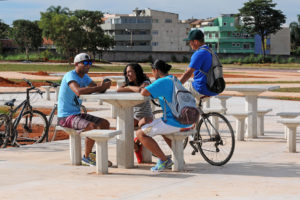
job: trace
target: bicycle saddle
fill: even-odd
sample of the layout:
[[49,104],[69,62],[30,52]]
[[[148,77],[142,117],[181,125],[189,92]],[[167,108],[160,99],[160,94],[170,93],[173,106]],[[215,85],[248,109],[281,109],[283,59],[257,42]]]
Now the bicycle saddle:
[[10,107],[14,106],[14,101],[15,103],[16,99],[13,99],[7,102],[5,102],[6,107],[7,106],[12,106]]

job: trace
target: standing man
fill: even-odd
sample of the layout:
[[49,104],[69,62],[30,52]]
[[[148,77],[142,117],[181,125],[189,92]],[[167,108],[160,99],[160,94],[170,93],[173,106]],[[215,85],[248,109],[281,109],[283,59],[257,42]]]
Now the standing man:
[[[75,69],[66,73],[63,78],[60,88],[58,100],[58,125],[65,127],[74,129],[82,131],[86,131],[94,129],[109,129],[110,125],[108,121],[104,119],[94,116],[87,114],[80,114],[80,106],[82,102],[79,96],[83,94],[90,94],[96,92],[102,92],[109,88],[110,88],[111,82],[102,82],[99,84],[94,83],[91,78],[87,75],[89,70],[92,66],[92,62],[89,55],[85,53],[81,53],[76,55],[74,59]],[[85,153],[82,159],[82,162],[89,165],[94,165],[96,164],[95,160],[91,159],[90,156],[94,143],[94,141],[89,138],[86,138],[85,143]]]
[[[191,48],[196,51],[192,55],[190,63],[187,70],[186,71],[179,79],[190,92],[198,99],[202,96],[214,96],[218,94],[210,91],[209,91],[206,85],[207,81],[206,75],[200,71],[208,72],[212,64],[212,56],[209,51],[205,50],[210,48],[205,44],[204,39],[204,35],[202,31],[200,30],[191,30],[188,35],[188,38],[184,39],[184,41],[188,41]],[[194,75],[194,81],[192,82],[188,81],[188,80],[192,75],[193,73]]]

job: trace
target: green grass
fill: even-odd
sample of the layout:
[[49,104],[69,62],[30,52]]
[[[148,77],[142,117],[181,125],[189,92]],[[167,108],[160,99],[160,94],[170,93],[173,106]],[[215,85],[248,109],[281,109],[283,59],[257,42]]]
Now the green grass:
[[8,114],[9,111],[7,107],[1,106],[0,107],[0,114]]
[[300,93],[300,87],[293,87],[289,88],[280,88],[272,91],[275,92],[287,92]]
[[300,71],[300,63],[292,63],[282,64],[270,63],[267,63],[263,64],[224,64],[223,66],[226,68],[250,68],[267,69],[299,69]]
[[300,83],[300,81],[239,81],[237,82],[225,82],[228,84],[286,84],[293,83],[297,84],[295,83]]
[[[29,63],[24,64],[6,63],[0,63],[0,71],[9,71],[26,72],[24,71],[31,72],[43,71],[46,72],[66,72],[71,70],[74,69],[74,65],[64,64],[49,64]],[[97,64],[93,65],[90,69],[90,72],[123,72],[124,68],[125,68],[125,64],[120,65],[106,64],[100,64],[102,65],[95,63]],[[150,64],[142,64],[143,70],[146,72],[151,72],[151,69]],[[171,73],[183,72],[185,70],[173,68],[171,71]]]

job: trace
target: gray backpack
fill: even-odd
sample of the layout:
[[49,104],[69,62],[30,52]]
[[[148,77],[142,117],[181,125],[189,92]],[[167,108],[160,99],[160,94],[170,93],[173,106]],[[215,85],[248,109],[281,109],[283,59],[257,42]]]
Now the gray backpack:
[[224,91],[226,85],[223,76],[223,68],[221,63],[220,62],[218,57],[211,49],[201,48],[209,52],[212,56],[212,63],[211,67],[207,73],[201,70],[200,71],[207,76],[207,83],[206,85],[208,89],[209,90],[218,94]]
[[[182,124],[192,124],[198,121],[199,117],[199,111],[197,107],[196,106],[196,102],[194,97],[181,83],[175,76],[171,77],[167,77],[170,78],[173,82],[173,89],[172,102],[168,102],[165,98],[164,100],[166,105],[167,104],[170,108],[172,113],[176,120]],[[164,111],[164,121],[166,121],[166,107],[165,105]]]

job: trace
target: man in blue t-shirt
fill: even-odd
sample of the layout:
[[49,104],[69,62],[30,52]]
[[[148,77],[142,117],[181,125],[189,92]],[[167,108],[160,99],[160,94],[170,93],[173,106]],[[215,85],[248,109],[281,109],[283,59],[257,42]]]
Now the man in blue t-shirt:
[[164,99],[169,102],[172,102],[173,88],[173,82],[171,78],[173,76],[168,74],[168,72],[171,68],[171,65],[166,64],[163,60],[156,60],[152,66],[152,72],[157,81],[141,89],[141,94],[144,96],[150,96],[153,98],[158,98],[162,109],[165,110],[166,108],[166,121],[164,121],[164,118],[154,119],[151,123],[143,125],[141,129],[138,130],[136,134],[140,142],[155,155],[159,158],[156,166],[152,167],[150,171],[161,171],[165,169],[170,167],[173,163],[171,159],[166,157],[156,142],[152,137],[158,135],[162,135],[170,147],[171,145],[171,140],[166,138],[165,135],[172,134],[170,133],[179,132],[183,128],[187,128],[193,125],[188,125],[180,124],[174,117],[169,107],[164,100]]
[[[95,129],[109,129],[110,125],[106,119],[101,118],[87,114],[81,114],[80,111],[81,99],[78,97],[83,94],[88,94],[96,92],[102,92],[109,88],[112,82],[102,82],[98,85],[94,82],[91,79],[87,74],[89,69],[92,65],[92,62],[89,55],[85,53],[81,53],[76,55],[74,59],[75,69],[66,73],[64,76],[60,87],[58,99],[58,125],[69,128],[75,129],[81,131],[85,131]],[[91,152],[94,144],[94,140],[89,139],[91,138],[86,138],[85,143],[85,153],[81,161],[89,165],[94,165],[96,164],[94,159],[90,158],[96,156]]]
[[[206,85],[207,81],[207,78],[205,74],[200,71],[208,72],[212,64],[212,55],[206,50],[204,50],[209,48],[204,42],[204,35],[202,31],[200,30],[193,30],[188,33],[188,38],[184,39],[185,41],[189,41],[189,44],[191,48],[196,51],[192,54],[191,60],[189,66],[185,73],[180,77],[180,80],[189,91],[198,99],[202,96],[214,96],[218,94],[210,91],[209,91]],[[192,82],[188,81],[192,74],[194,74],[194,81]]]

